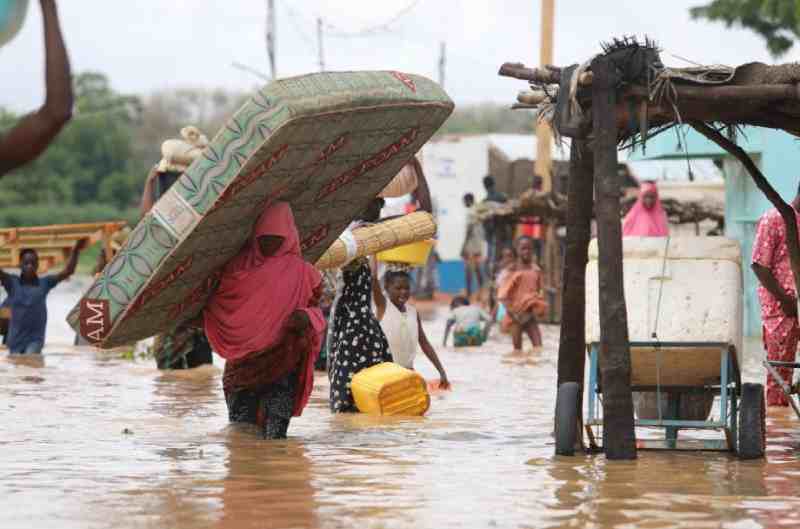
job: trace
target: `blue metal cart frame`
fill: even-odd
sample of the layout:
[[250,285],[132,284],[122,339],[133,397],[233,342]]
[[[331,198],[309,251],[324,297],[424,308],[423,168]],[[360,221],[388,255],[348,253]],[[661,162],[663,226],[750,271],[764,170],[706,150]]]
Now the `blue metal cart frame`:
[[[719,381],[715,384],[700,386],[632,386],[632,391],[653,391],[659,395],[659,405],[662,394],[713,393],[720,396],[719,416],[716,420],[714,416],[704,421],[678,419],[679,398],[669,399],[669,410],[666,418],[647,420],[635,420],[635,427],[665,428],[665,440],[637,439],[637,447],[641,449],[708,450],[737,451],[738,434],[737,427],[739,400],[741,393],[741,378],[739,366],[733,346],[729,343],[711,342],[630,342],[631,349],[642,348],[679,350],[693,348],[718,349],[721,358]],[[602,384],[599,365],[600,361],[599,343],[589,344],[590,369],[589,378],[588,413],[585,426],[590,438],[594,442],[592,427],[604,425],[600,410]],[[723,430],[725,438],[712,440],[677,440],[678,429],[698,429]]]

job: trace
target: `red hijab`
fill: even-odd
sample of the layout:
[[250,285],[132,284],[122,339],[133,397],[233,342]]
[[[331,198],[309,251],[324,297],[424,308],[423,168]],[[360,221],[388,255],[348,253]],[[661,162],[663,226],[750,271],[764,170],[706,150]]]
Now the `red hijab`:
[[[280,343],[285,334],[285,326],[290,315],[296,310],[303,310],[308,314],[313,330],[312,348],[317,354],[326,322],[318,306],[308,307],[316,289],[321,284],[321,274],[302,258],[298,234],[291,209],[287,203],[279,202],[265,210],[256,224],[250,242],[224,268],[219,286],[205,308],[204,315],[205,332],[214,350],[228,361],[241,359],[252,353],[263,351]],[[266,234],[284,237],[281,246],[273,255],[266,257],[262,254],[258,239]]]
[[[632,208],[625,217],[623,223],[623,237],[667,237],[669,233],[667,217],[660,200],[657,188],[654,183],[647,182],[642,184],[638,199]],[[643,200],[646,195],[654,195],[655,199],[653,207],[649,209],[645,206]]]

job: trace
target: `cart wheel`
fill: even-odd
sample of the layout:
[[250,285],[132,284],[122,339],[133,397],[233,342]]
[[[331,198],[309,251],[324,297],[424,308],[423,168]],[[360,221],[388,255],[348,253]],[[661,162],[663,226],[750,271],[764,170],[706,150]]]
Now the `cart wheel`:
[[745,383],[741,387],[740,414],[740,419],[738,427],[738,456],[742,459],[755,459],[764,457],[765,451],[766,428],[765,423],[765,405],[763,384]]
[[579,387],[577,383],[573,382],[568,382],[559,386],[557,394],[556,415],[556,454],[570,456],[574,455],[577,432],[577,418]]

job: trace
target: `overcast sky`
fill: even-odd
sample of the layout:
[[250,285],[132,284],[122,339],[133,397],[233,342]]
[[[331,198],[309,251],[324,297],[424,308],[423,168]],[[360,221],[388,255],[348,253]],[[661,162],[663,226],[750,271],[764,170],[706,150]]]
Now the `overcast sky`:
[[[504,61],[539,62],[539,1],[526,0],[277,0],[277,53],[278,75],[284,77],[318,70],[316,20],[319,15],[327,23],[324,44],[326,67],[330,70],[369,69],[395,69],[438,78],[439,41],[447,41],[446,90],[457,103],[488,101],[510,103],[523,83],[497,77],[498,66]],[[188,86],[250,90],[263,83],[255,76],[232,67],[233,61],[268,72],[265,39],[266,0],[59,0],[59,10],[74,72],[93,70],[107,73],[117,91],[144,94],[166,88]],[[703,63],[737,64],[754,60],[771,62],[762,39],[744,30],[726,30],[723,25],[691,21],[687,9],[705,0],[642,1],[638,0],[556,0],[555,63],[561,65],[582,61],[598,51],[600,41],[627,34],[647,35],[656,39],[665,51],[661,57],[667,64],[687,65],[672,54]],[[39,1],[32,0],[24,28],[15,40],[0,50],[0,105],[19,111],[35,108],[43,98],[43,65],[42,32]],[[382,24],[412,4],[413,8],[390,25],[390,30],[367,37],[345,38],[335,35]],[[800,59],[800,49],[793,49],[784,61]]]

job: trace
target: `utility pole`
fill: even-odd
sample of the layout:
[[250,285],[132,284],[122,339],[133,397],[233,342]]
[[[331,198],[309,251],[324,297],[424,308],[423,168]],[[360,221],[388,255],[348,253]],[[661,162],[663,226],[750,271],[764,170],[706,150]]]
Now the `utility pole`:
[[[552,133],[549,125],[542,122],[536,125],[537,152],[536,154],[535,173],[542,177],[542,191],[547,192],[552,191],[552,173],[551,169]],[[555,0],[541,0],[540,55],[540,65],[544,66],[553,63]]]
[[[559,320],[561,316],[562,298],[563,290],[561,249],[557,239],[555,223],[546,221],[545,225],[543,257],[542,264],[545,271],[545,284],[550,288],[555,290],[555,296],[553,300],[554,309],[553,314]],[[553,137],[550,125],[538,121],[535,128],[537,146],[534,173],[541,177],[541,191],[548,193],[553,191],[552,159],[551,161]],[[540,55],[540,62],[542,66],[553,63],[555,0],[541,0]]]
[[446,59],[446,42],[442,41],[440,44],[440,49],[439,72],[439,84],[443,89],[445,85]]
[[317,18],[317,32],[318,46],[319,68],[321,72],[325,71],[324,51],[323,44],[323,21],[321,17]]
[[270,66],[270,71],[272,79],[277,78],[276,69],[276,20],[274,4],[274,0],[267,0],[266,42],[268,55]]

